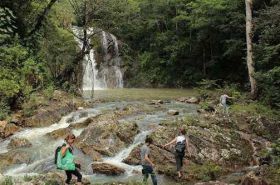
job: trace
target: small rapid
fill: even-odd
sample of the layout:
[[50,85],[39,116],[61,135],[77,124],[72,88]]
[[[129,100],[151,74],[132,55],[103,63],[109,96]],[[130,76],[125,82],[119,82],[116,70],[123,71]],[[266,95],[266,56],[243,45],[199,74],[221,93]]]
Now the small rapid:
[[[49,126],[40,128],[28,128],[21,131],[0,143],[1,153],[3,154],[12,152],[11,150],[23,151],[23,155],[28,155],[29,160],[20,164],[16,164],[5,170],[4,175],[15,176],[33,175],[56,171],[56,168],[54,164],[54,152],[55,148],[63,143],[63,139],[53,139],[47,136],[48,134],[56,130],[67,128],[71,128],[72,132],[77,136],[81,134],[85,128],[75,127],[70,127],[82,123],[89,118],[92,118],[102,114],[122,109],[128,105],[147,105],[147,102],[135,101],[121,101],[119,102],[113,102],[101,103],[94,107],[73,112],[61,118],[60,121]],[[174,102],[170,102],[162,105],[162,107],[155,112],[139,112],[136,114],[125,116],[118,120],[119,124],[129,121],[132,121],[136,123],[138,127],[139,133],[135,135],[132,143],[111,157],[102,156],[102,162],[117,166],[125,170],[124,174],[117,177],[109,176],[98,174],[94,174],[91,167],[94,163],[91,158],[78,149],[75,149],[75,158],[82,164],[82,174],[93,183],[102,183],[120,181],[127,181],[127,179],[136,179],[140,177],[134,173],[140,173],[141,169],[141,165],[135,166],[126,164],[122,161],[127,158],[133,149],[143,143],[147,135],[151,134],[155,129],[159,128],[162,121],[174,120],[184,116],[187,114],[196,114],[196,109],[195,105],[186,104]],[[32,144],[31,148],[11,149],[8,146],[12,138],[23,138],[29,140]],[[177,116],[169,116],[166,110],[176,108],[181,113]],[[113,139],[110,143],[114,143]]]

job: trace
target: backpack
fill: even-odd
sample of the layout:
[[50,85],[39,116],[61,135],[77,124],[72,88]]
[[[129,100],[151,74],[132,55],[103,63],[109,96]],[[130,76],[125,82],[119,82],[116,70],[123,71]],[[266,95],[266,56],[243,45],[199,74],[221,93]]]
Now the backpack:
[[63,146],[58,146],[55,151],[55,153],[54,164],[57,165],[58,152],[60,152],[60,151],[62,147]]
[[75,170],[76,166],[75,168],[74,158],[73,154],[68,150],[70,149],[66,150],[65,156],[62,157],[61,153],[61,149],[63,145],[58,147],[57,147],[55,151],[55,161],[54,161],[57,168],[57,169],[64,170]]
[[184,140],[181,142],[176,143],[175,147],[175,151],[178,153],[184,153],[185,152],[186,144],[186,140]]

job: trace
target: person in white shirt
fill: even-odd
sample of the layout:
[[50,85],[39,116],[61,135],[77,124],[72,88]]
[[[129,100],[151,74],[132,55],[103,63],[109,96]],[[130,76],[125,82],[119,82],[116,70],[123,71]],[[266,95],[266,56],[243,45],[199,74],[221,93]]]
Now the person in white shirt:
[[183,159],[185,155],[185,149],[187,148],[188,153],[190,154],[189,143],[188,139],[185,136],[186,132],[184,128],[180,128],[179,131],[179,136],[176,137],[171,141],[163,146],[163,147],[167,147],[168,146],[176,143],[175,148],[175,153],[176,166],[179,179],[180,178],[182,177],[182,172],[181,172],[183,164]]
[[232,99],[232,97],[230,97],[226,94],[224,94],[220,96],[220,102],[223,107],[223,114],[226,114],[228,117],[228,112],[229,106],[227,104],[227,99]]

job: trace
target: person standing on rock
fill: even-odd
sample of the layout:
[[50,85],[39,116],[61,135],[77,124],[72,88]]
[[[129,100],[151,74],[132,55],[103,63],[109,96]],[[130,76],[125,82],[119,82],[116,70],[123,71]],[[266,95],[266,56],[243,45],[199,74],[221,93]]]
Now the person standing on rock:
[[[66,174],[67,178],[65,182],[67,185],[70,184],[71,178],[72,180],[72,175],[75,175],[77,178],[77,185],[81,185],[82,180],[82,176],[78,169],[79,168],[80,170],[80,164],[78,164],[74,163],[74,158],[73,153],[74,147],[73,149],[73,144],[76,138],[74,134],[70,134],[65,138],[65,142],[66,142],[62,147],[60,153],[61,151],[61,161],[69,165],[65,165],[64,169],[65,169]],[[65,161],[65,162],[63,161],[64,159]]]
[[163,146],[164,148],[172,144],[175,144],[176,142],[175,149],[175,153],[176,167],[179,179],[180,178],[182,177],[182,173],[183,159],[185,155],[185,149],[187,148],[188,153],[190,154],[189,143],[186,137],[185,138],[186,132],[187,131],[183,128],[180,128],[179,131],[179,136],[176,137],[171,141]]
[[144,176],[143,181],[144,184],[147,184],[147,181],[150,173],[151,176],[151,180],[152,178],[153,185],[157,185],[157,180],[156,175],[154,171],[154,167],[155,167],[154,163],[150,160],[149,156],[150,152],[150,146],[153,142],[153,141],[150,137],[146,137],[145,142],[145,143],[141,148],[141,160],[142,168],[143,166],[142,172]]
[[227,104],[227,99],[231,99],[234,97],[230,97],[226,94],[224,94],[220,96],[220,102],[223,107],[223,114],[225,115],[226,113],[227,117],[229,115],[228,112],[229,106]]

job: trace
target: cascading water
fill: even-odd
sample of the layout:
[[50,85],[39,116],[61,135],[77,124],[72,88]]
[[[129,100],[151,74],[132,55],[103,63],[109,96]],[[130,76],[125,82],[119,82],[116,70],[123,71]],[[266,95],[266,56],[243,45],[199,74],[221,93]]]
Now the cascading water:
[[[97,65],[95,57],[95,52],[94,48],[91,48],[88,54],[86,54],[83,60],[83,80],[82,87],[83,91],[88,91],[105,89],[107,88],[106,80],[105,82],[104,78],[99,78],[98,76],[98,72]],[[83,38],[83,32],[82,28],[77,27],[73,27],[73,31],[77,37],[75,37],[75,39],[78,43],[80,48],[82,49],[83,47],[83,40],[80,38]],[[87,30],[87,35],[92,35],[94,31],[93,30],[92,28]],[[88,39],[86,48],[87,47],[88,48],[90,44],[91,40],[89,39]]]
[[102,41],[103,57],[104,63],[101,63],[99,70],[99,74],[102,79],[107,82],[106,83],[108,88],[123,88],[123,77],[120,66],[121,66],[121,58],[119,52],[118,42],[116,37],[112,34],[109,34],[104,31],[102,31]]
[[[90,48],[89,52],[84,56],[83,63],[83,77],[82,88],[83,92],[87,91],[100,90],[111,88],[123,88],[123,77],[122,72],[120,68],[121,62],[121,58],[119,52],[118,42],[115,36],[111,34],[109,34],[104,31],[102,31],[101,41],[102,45],[103,53],[103,61],[99,62],[99,67],[98,67],[95,55],[96,51],[90,47],[91,38],[86,41],[86,48]],[[76,36],[75,39],[78,43],[80,48],[82,49],[84,44],[83,37],[83,29],[78,27],[73,27],[73,31]],[[88,36],[94,35],[94,30],[91,28],[86,31]]]

